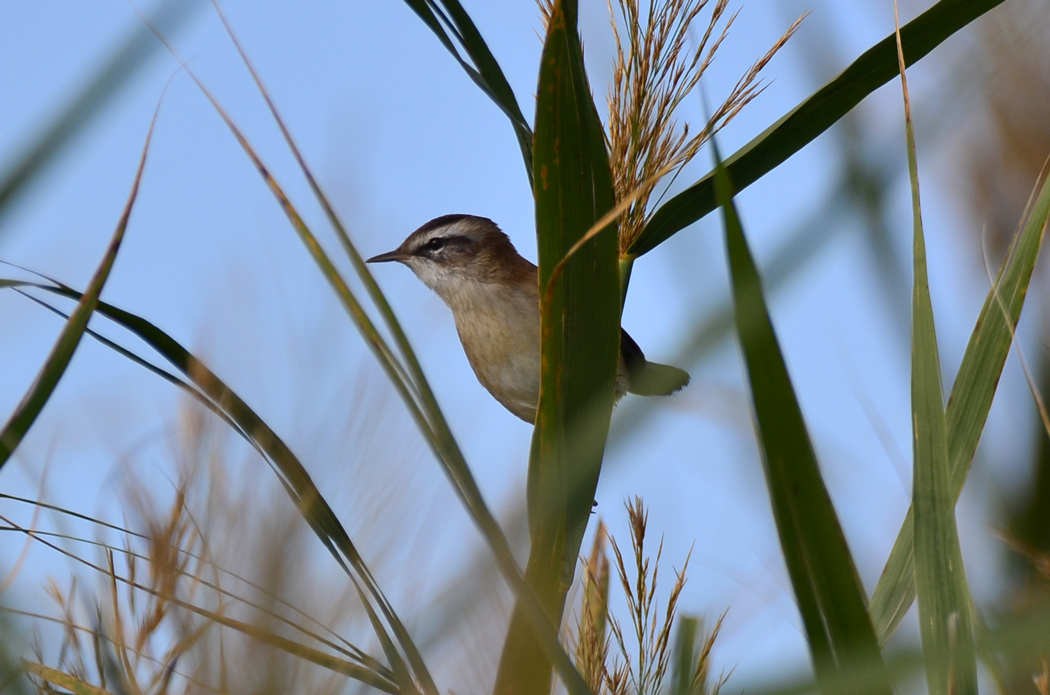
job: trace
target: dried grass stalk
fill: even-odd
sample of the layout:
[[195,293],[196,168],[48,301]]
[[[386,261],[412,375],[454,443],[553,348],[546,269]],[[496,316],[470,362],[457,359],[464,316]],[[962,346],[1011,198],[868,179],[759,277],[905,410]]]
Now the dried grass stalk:
[[[631,527],[632,563],[626,562],[614,539],[608,538],[604,524],[599,521],[593,548],[583,572],[582,603],[576,631],[575,660],[577,666],[595,695],[655,695],[668,691],[668,668],[673,651],[670,638],[676,621],[678,599],[685,584],[685,573],[689,560],[688,555],[681,570],[677,573],[665,607],[661,612],[656,599],[657,577],[662,551],[662,541],[654,559],[646,555],[645,544],[647,513],[639,497],[626,505]],[[721,678],[709,689],[710,653],[722,623],[720,617],[711,633],[696,645],[685,677],[691,694],[717,693],[726,678]],[[620,622],[609,609],[608,601],[610,565],[606,552],[608,542],[613,546],[619,579],[626,599],[628,616],[634,635],[626,637]],[[614,641],[618,652],[614,659],[609,656]]]
[[638,191],[638,196],[621,218],[619,232],[620,252],[623,256],[651,218],[650,199],[665,176],[687,164],[711,136],[726,124],[765,88],[758,77],[765,66],[795,32],[801,18],[740,78],[729,95],[715,110],[699,132],[690,129],[690,123],[675,121],[675,112],[697,85],[712,61],[737,15],[726,17],[728,0],[715,0],[706,27],[694,49],[691,28],[710,0],[652,0],[643,6],[642,0],[616,0],[618,13],[624,24],[624,32],[618,28],[617,13],[609,0],[617,51],[613,80],[608,97],[607,135],[617,203]]
[[[678,599],[685,584],[685,573],[689,560],[688,555],[681,571],[677,572],[662,618],[655,600],[659,566],[662,555],[662,539],[654,559],[645,555],[645,538],[647,526],[647,512],[640,498],[626,504],[630,523],[633,558],[634,582],[629,578],[626,563],[614,538],[611,543],[615,556],[618,575],[624,591],[634,635],[634,649],[629,649],[619,622],[610,615],[610,629],[627,662],[631,663],[630,676],[632,691],[638,695],[657,694],[666,674],[670,656],[670,636],[676,612]],[[630,656],[632,651],[637,655],[632,664]]]
[[599,520],[591,554],[584,568],[583,583],[583,604],[577,628],[577,642],[575,652],[575,663],[592,692],[600,693],[606,677],[606,664],[610,645],[607,629],[607,617],[610,565],[606,552],[607,532],[603,522]]
[[[771,48],[749,68],[697,133],[688,122],[675,121],[675,112],[701,80],[737,15],[726,16],[729,0],[715,0],[707,24],[694,49],[691,27],[711,0],[615,0],[607,0],[617,49],[613,81],[607,97],[609,114],[605,128],[617,204],[638,193],[619,221],[619,250],[623,257],[647,224],[652,214],[651,197],[662,181],[688,163],[710,137],[730,121],[765,88],[758,76],[767,64],[794,34],[803,18],[798,18]],[[556,0],[537,0],[545,32],[549,25]]]

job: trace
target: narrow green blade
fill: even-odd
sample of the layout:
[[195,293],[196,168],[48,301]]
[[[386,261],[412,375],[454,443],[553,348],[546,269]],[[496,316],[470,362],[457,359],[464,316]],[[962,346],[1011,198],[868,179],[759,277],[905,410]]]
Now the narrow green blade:
[[[869,94],[899,74],[894,36],[890,35],[860,56],[842,74],[809,97],[776,123],[728,158],[725,165],[736,191],[740,191],[782,163],[834,124]],[[919,60],[960,29],[1004,0],[941,0],[902,29],[902,40],[909,65]],[[628,251],[631,257],[643,255],[716,208],[715,172],[711,172],[684,191],[669,200],[657,210],[650,222]]]
[[906,134],[913,209],[914,280],[912,310],[913,505],[915,524],[915,579],[919,603],[920,627],[924,653],[927,658],[927,681],[931,695],[976,694],[976,658],[974,650],[971,611],[956,523],[948,460],[947,430],[934,319],[929,289],[914,136],[907,94],[906,77],[902,74],[905,93]]
[[[221,10],[215,7],[258,87],[310,186],[326,214],[366,289],[385,321],[407,366],[403,366],[340,275],[324,250],[241,132],[188,66],[183,66],[199,85],[253,161],[321,270],[343,302],[366,343],[370,346],[398,391],[471,517],[490,545],[502,574],[519,599],[524,616],[538,633],[542,647],[573,692],[586,692],[583,682],[559,641],[556,627],[548,618],[536,596],[526,584],[506,538],[483,498],[481,492],[436,400],[419,362],[390,305],[372,277],[341,221],[318,184],[269,94]],[[425,690],[431,692],[434,687],[418,649],[394,615],[392,625]]]
[[[510,121],[519,144],[531,185],[533,174],[532,150],[533,146],[533,134],[521,111],[516,98],[502,70],[472,20],[457,0],[406,0],[407,4],[415,11],[478,86],[504,113]],[[469,57],[471,62],[463,58],[455,44],[461,45]],[[452,29],[456,42],[450,38],[443,24]]]
[[[813,447],[770,319],[759,276],[732,199],[732,185],[726,170],[719,161],[716,170],[717,195],[723,210],[737,329],[750,385],[755,422],[767,484],[782,550],[804,625],[818,681],[832,684],[846,664],[879,660],[879,646],[866,609],[866,597],[834,509],[821,476]],[[878,671],[868,682],[865,692],[892,693],[885,671]]]
[[[528,497],[531,549],[525,575],[554,624],[559,624],[593,502],[612,410],[619,348],[619,280],[616,237],[613,227],[603,230],[566,260],[570,250],[615,204],[603,131],[586,77],[577,26],[577,2],[566,0],[555,5],[541,60],[537,101],[534,170],[539,261],[542,361],[541,392],[529,466]],[[539,694],[549,692],[551,668],[529,628],[519,605],[512,617],[494,692]]]
[[106,251],[87,288],[60,334],[41,370],[18,406],[0,431],[0,468],[4,465],[21,442],[52,395],[78,347],[89,320],[96,307],[121,245],[134,203],[137,196],[156,117],[156,112],[148,132],[129,197]]
[[915,141],[902,47],[898,44],[904,100],[907,153],[913,212],[913,241],[912,366],[913,483],[915,581],[919,604],[920,629],[930,695],[977,694],[977,687],[972,615],[955,515],[955,498],[952,493],[948,452],[948,437],[941,379],[941,371],[928,278]]
[[[962,490],[981,436],[1024,303],[1029,284],[1039,253],[1050,213],[1050,178],[1043,184],[1026,222],[1015,238],[984,303],[966,349],[947,406],[946,415],[952,498],[957,501]],[[909,510],[874,593],[869,610],[881,643],[888,641],[915,599],[913,509]]]

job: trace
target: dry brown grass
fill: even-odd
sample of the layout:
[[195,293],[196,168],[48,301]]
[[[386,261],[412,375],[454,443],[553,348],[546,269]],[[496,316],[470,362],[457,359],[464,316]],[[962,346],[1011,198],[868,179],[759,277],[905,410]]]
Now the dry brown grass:
[[582,604],[576,632],[575,663],[593,693],[600,693],[604,684],[610,643],[607,631],[607,620],[610,566],[606,551],[608,538],[604,523],[599,519],[590,556],[584,568]]
[[[607,95],[606,137],[617,204],[636,196],[620,218],[619,243],[621,257],[639,236],[653,213],[652,196],[663,181],[691,161],[706,141],[733,118],[764,89],[759,74],[797,30],[801,17],[747,70],[698,131],[687,122],[677,120],[677,110],[698,85],[737,16],[727,16],[729,0],[614,0],[608,0],[611,22],[616,44],[613,80]],[[554,0],[537,0],[545,31],[554,10]],[[710,4],[712,9],[701,34],[694,40],[693,26]]]
[[[359,673],[377,683],[391,680],[387,668],[348,641],[344,634],[364,634],[359,604],[351,598],[345,581],[328,585],[326,574],[308,569],[309,532],[291,505],[283,504],[280,491],[274,490],[268,504],[260,504],[260,492],[249,479],[233,480],[231,462],[225,458],[230,437],[218,422],[208,425],[201,410],[191,407],[185,411],[175,458],[184,464],[169,503],[165,505],[129,474],[122,507],[128,523],[118,543],[21,530],[86,570],[82,578],[75,572],[66,587],[52,580],[46,589],[57,606],[57,617],[23,614],[35,620],[60,624],[63,636],[56,655],[37,644],[35,659],[26,668],[38,693],[52,693],[55,687],[95,692],[92,688],[133,695],[165,695],[169,693],[267,693],[304,692],[334,695],[347,689],[348,675]],[[102,557],[93,561],[83,547],[95,547]],[[61,548],[55,540],[65,541],[73,550]],[[262,520],[257,511],[268,509]]]
[[[802,19],[795,22],[776,43],[743,74],[727,98],[721,102],[698,131],[687,122],[675,120],[678,108],[693,92],[715,56],[736,16],[726,16],[729,0],[715,0],[701,36],[694,47],[691,29],[710,0],[655,0],[645,4],[640,0],[616,0],[616,11],[609,2],[617,50],[613,81],[608,94],[607,137],[617,203],[639,193],[620,220],[620,252],[623,256],[647,224],[652,212],[651,197],[665,176],[692,160],[706,141],[761,92],[763,86],[759,78],[761,71],[794,33]],[[618,28],[617,11],[625,29]]]
[[[615,540],[607,536],[604,525],[599,522],[592,551],[583,571],[582,601],[575,636],[575,663],[595,695],[655,695],[666,691],[670,681],[686,683],[684,691],[694,695],[716,694],[725,681],[721,677],[711,686],[710,652],[721,628],[722,618],[718,620],[712,631],[695,644],[690,640],[683,643],[683,619],[677,619],[678,600],[685,585],[689,556],[675,576],[665,607],[661,610],[657,600],[657,583],[662,553],[662,540],[654,558],[646,554],[647,511],[639,497],[626,505],[630,523],[631,551],[630,562],[626,561]],[[605,549],[610,543],[615,557],[617,573],[625,598],[630,632],[626,633],[619,618],[609,607],[610,563]],[[679,639],[678,650],[689,649],[683,660],[689,665],[684,671],[678,665],[669,673],[673,653],[671,635],[677,625]]]

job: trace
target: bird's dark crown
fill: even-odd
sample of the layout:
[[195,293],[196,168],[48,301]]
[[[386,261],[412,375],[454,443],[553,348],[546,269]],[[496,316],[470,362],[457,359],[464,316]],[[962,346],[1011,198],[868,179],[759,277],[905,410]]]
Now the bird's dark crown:
[[405,240],[400,249],[402,253],[449,267],[469,268],[475,274],[486,276],[504,269],[510,269],[525,261],[517,252],[509,238],[493,221],[487,218],[461,214],[442,216],[428,222],[415,231]]

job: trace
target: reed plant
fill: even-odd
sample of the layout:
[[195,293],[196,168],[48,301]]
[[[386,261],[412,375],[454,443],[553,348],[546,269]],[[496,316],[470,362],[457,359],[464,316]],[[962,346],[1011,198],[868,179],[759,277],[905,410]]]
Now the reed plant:
[[[521,152],[535,202],[541,305],[543,371],[527,483],[529,554],[524,569],[479,487],[408,338],[263,83],[225,16],[218,12],[334,235],[339,251],[309,224],[252,143],[195,72],[170,47],[256,169],[396,392],[488,548],[515,604],[493,661],[496,693],[536,695],[561,690],[577,695],[692,695],[718,691],[725,679],[712,679],[712,652],[722,619],[706,634],[699,619],[677,612],[687,567],[678,570],[660,609],[656,589],[662,551],[647,555],[648,519],[640,500],[629,504],[630,552],[622,551],[591,517],[609,435],[622,311],[634,262],[709,213],[721,212],[730,279],[732,325],[739,342],[773,518],[813,665],[813,678],[775,684],[771,692],[889,693],[922,668],[931,694],[977,692],[979,658],[1002,678],[1022,672],[1045,693],[1050,626],[1046,605],[988,620],[972,604],[954,514],[1014,337],[1050,214],[1050,186],[1043,171],[989,291],[945,403],[936,328],[929,289],[916,148],[905,70],[1002,0],[942,0],[863,54],[846,70],[723,161],[713,139],[721,127],[759,96],[763,68],[799,27],[796,21],[754,61],[698,128],[680,117],[734,22],[726,0],[619,0],[610,6],[616,50],[605,118],[599,113],[583,58],[575,0],[541,2],[545,26],[533,119],[527,118],[480,30],[457,0],[406,0],[483,93],[505,114]],[[244,529],[216,512],[236,507],[237,492],[216,486],[220,471],[196,464],[183,468],[166,509],[139,486],[128,490],[126,525],[112,525],[70,509],[53,509],[120,536],[120,541],[51,534],[4,519],[4,528],[56,552],[96,579],[51,585],[57,618],[21,610],[34,620],[57,622],[64,634],[57,658],[40,649],[22,668],[37,692],[120,693],[341,691],[351,689],[427,695],[442,693],[433,660],[377,579],[373,567],[299,457],[277,432],[209,366],[158,325],[100,299],[131,219],[149,150],[148,136],[128,201],[99,268],[83,291],[29,271],[0,278],[0,285],[65,316],[65,325],[33,384],[0,431],[0,467],[8,463],[50,398],[86,335],[182,389],[192,412],[242,438],[268,466],[340,573],[317,586],[297,553],[307,540],[256,524]],[[864,588],[822,473],[769,310],[767,280],[759,270],[734,197],[848,114],[867,94],[900,76],[913,207],[911,352],[913,473],[911,505],[872,597]],[[252,577],[215,549],[254,534],[262,577]],[[891,653],[884,647],[917,600],[922,648]],[[144,342],[163,365],[88,326],[99,315]],[[678,191],[680,173],[710,142],[711,172]],[[182,442],[194,464],[211,460],[201,425]],[[621,612],[609,596],[613,565],[627,606]],[[595,524],[593,549],[579,572],[582,541]],[[312,598],[335,595],[338,600],[303,609]],[[6,495],[12,504],[47,505]],[[66,316],[59,300],[76,302]]]

